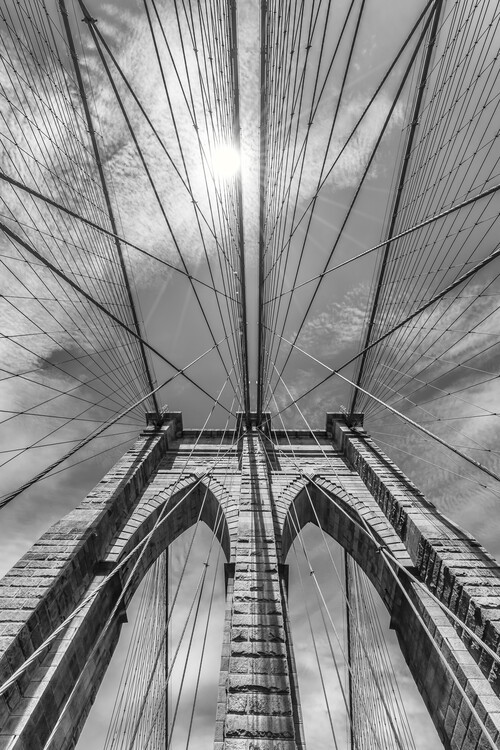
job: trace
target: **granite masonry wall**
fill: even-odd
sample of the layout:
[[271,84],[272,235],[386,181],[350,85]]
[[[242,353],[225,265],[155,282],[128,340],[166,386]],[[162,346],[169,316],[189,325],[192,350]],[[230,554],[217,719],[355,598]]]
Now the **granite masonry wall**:
[[[361,416],[348,426],[341,415],[328,415],[326,432],[318,432],[315,439],[305,432],[293,432],[291,445],[285,436],[276,435],[264,445],[256,432],[247,432],[233,445],[233,435],[221,440],[221,433],[183,430],[180,414],[170,414],[161,427],[148,427],[135,445],[74,511],[52,527],[0,582],[0,683],[4,682],[89,593],[99,591],[31,667],[0,698],[0,750],[67,750],[74,747],[115,647],[131,596],[150,565],[171,541],[200,518],[216,533],[226,557],[227,598],[215,732],[215,750],[301,750],[305,748],[298,686],[287,609],[287,552],[299,528],[313,522],[343,545],[369,577],[389,611],[403,652],[446,748],[465,750],[490,747],[481,732],[481,720],[499,747],[500,712],[498,669],[490,656],[461,633],[426,592],[430,589],[496,651],[500,640],[500,567],[476,541],[442,516],[376,446],[363,429]],[[412,586],[404,569],[418,576],[428,588]],[[397,559],[402,570],[394,574],[387,555]],[[129,553],[131,557],[116,575],[108,576]],[[143,552],[133,551],[151,533]],[[469,698],[465,701],[457,682]]]

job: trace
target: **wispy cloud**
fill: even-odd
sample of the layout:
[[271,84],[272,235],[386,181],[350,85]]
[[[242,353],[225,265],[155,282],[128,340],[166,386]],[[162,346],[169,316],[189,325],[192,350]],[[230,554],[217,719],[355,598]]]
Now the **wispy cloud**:
[[353,342],[359,342],[365,321],[369,288],[367,282],[361,282],[345,293],[342,299],[336,299],[328,302],[320,312],[306,322],[299,337],[299,344],[310,353],[315,353],[319,358],[340,355],[342,351],[353,346]]

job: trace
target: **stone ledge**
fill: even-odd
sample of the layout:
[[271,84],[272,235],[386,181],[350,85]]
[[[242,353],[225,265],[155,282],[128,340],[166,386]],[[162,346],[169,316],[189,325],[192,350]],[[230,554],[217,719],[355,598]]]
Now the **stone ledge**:
[[253,740],[261,738],[276,739],[294,739],[294,727],[292,718],[272,715],[248,715],[244,716],[240,715],[229,714],[226,716],[225,727],[226,737],[247,737]]
[[286,680],[285,682],[282,676],[276,676],[267,674],[253,675],[237,675],[229,674],[227,684],[228,692],[249,692],[254,693],[256,692],[282,694],[288,694],[289,688]]

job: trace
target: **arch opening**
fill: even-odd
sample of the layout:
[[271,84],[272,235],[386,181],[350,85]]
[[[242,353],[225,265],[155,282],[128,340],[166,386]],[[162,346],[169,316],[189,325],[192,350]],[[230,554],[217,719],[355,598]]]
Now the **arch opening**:
[[[288,553],[286,561],[289,566],[289,610],[302,709],[306,746],[322,749],[332,747],[332,724],[339,747],[348,747],[351,728],[346,704],[350,707],[347,633],[346,629],[345,574],[344,548],[331,537],[323,534],[316,524],[308,522],[293,541]],[[372,638],[367,638],[360,658],[360,648],[358,643],[356,656],[352,654],[352,690],[357,693],[353,702],[357,709],[357,730],[364,728],[365,736],[358,747],[380,747],[372,736],[375,731],[380,733],[380,746],[386,750],[398,747],[397,740],[390,744],[391,728],[387,719],[385,727],[380,727],[380,719],[366,720],[367,713],[378,711],[378,716],[384,716],[385,710],[367,662],[370,656],[373,671],[380,686],[385,685],[391,676],[390,663],[394,668],[410,728],[415,737],[416,750],[439,746],[439,737],[410,674],[394,631],[390,629],[390,617],[385,606],[367,577],[361,573],[373,596],[377,612],[369,614],[377,617],[383,631],[385,645],[390,658],[389,664],[379,653],[380,645]],[[398,718],[396,728],[401,732],[401,719],[398,713],[399,705],[393,705],[393,696],[387,692],[386,705]],[[359,673],[363,673],[364,689],[360,688]],[[309,573],[312,567],[318,587],[314,583]],[[351,617],[350,627],[355,627]]]
[[[230,538],[223,506],[206,484],[189,481],[164,503],[160,495],[151,484],[118,534],[105,559],[98,563],[89,587],[83,596],[97,588],[99,593],[87,604],[70,628],[70,636],[57,639],[41,667],[49,666],[52,671],[47,687],[36,699],[31,713],[33,724],[43,720],[43,735],[39,740],[53,750],[73,748],[78,740],[118,642],[128,606],[145,575],[164,551],[188,529],[204,526],[209,537],[214,539],[214,547],[220,550],[220,563],[230,552]],[[118,573],[107,580],[106,577],[120,560],[127,560]],[[153,532],[141,555],[140,542]],[[163,509],[166,521],[154,527]],[[127,559],[132,549],[138,552]],[[57,688],[57,697],[55,703],[53,692]]]
[[[217,701],[218,677],[225,605],[223,564],[224,551],[206,523],[200,523],[198,529],[194,525],[177,537],[149,568],[127,607],[128,622],[123,626],[118,643],[77,745],[77,750],[92,747],[100,750],[127,747],[135,727],[137,747],[145,744],[150,731],[152,745],[164,734],[166,724],[173,725],[170,747],[185,746],[189,735],[189,747],[196,748],[206,746],[206,738],[212,734]],[[165,639],[166,613],[155,611],[150,584],[156,579],[164,583],[166,566],[168,570],[167,599],[175,606],[170,619],[168,635]],[[130,649],[140,649],[141,634],[136,632],[142,628],[143,636],[151,640],[151,647],[139,651],[139,661],[149,662],[136,664]],[[120,707],[117,696],[120,687],[128,698],[126,714],[119,715]],[[196,604],[189,615],[192,602],[200,598],[199,615],[195,618]],[[132,675],[142,685],[142,692],[130,685]],[[208,567],[201,593],[199,583],[208,558]],[[152,675],[147,695],[144,685],[148,678],[143,675]],[[169,674],[169,688],[165,689],[165,674]],[[141,706],[143,710],[142,724],[138,719]],[[151,656],[157,656],[157,664],[153,666]],[[151,619],[143,613],[150,607]],[[168,657],[165,652],[165,643],[168,647]],[[185,668],[186,674],[183,681],[182,674]]]
[[[392,547],[401,562],[414,572],[411,559],[401,539],[374,499],[363,498],[363,502],[334,490],[323,492],[313,482],[298,493],[290,504],[283,526],[283,557],[287,554],[296,536],[308,524],[312,523],[340,544],[350,555],[369,580],[386,608],[401,651],[442,743],[447,748],[460,747],[464,736],[471,738],[483,736],[485,742],[491,743],[496,730],[482,722],[480,713],[488,695],[489,705],[497,705],[498,700],[490,683],[485,677],[474,656],[446,616],[433,600],[424,588],[413,585],[400,568],[396,574],[389,566],[385,555],[378,553],[380,543]],[[375,539],[363,532],[358,522],[361,512],[374,533]],[[473,696],[477,706],[481,706],[478,712],[467,693]]]
[[290,505],[283,524],[282,543],[282,554],[285,559],[295,538],[308,523],[319,527],[346,550],[365,573],[389,611],[393,608],[397,593],[397,587],[393,576],[388,570],[383,556],[379,554],[377,544],[383,542],[377,531],[373,530],[375,541],[362,531],[359,513],[350,503],[348,497],[321,490],[312,481],[301,489]]
[[[123,545],[118,545],[113,556],[118,561],[122,559],[152,531],[152,535],[147,544],[147,554],[143,555],[130,583],[130,593],[125,602],[130,600],[147,571],[159,556],[182,534],[192,527],[198,520],[204,523],[218,539],[227,563],[231,555],[231,542],[229,530],[223,506],[206,483],[193,481],[170,496],[165,504],[158,501],[153,507],[145,507],[150,511],[146,514],[139,508],[139,524],[135,524],[132,517],[125,530],[127,537]],[[123,577],[133,568],[135,557],[124,569]],[[160,522],[155,530],[155,523]]]

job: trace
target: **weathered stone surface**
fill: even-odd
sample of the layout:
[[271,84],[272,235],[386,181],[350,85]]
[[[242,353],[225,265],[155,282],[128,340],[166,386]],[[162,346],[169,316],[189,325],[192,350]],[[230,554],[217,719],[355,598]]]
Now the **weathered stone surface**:
[[[224,748],[238,747],[245,737],[254,744],[257,740],[289,741],[295,750],[303,747],[302,731],[299,711],[292,708],[298,704],[296,683],[290,679],[289,670],[290,644],[287,638],[278,559],[279,540],[275,539],[275,526],[271,493],[266,471],[259,474],[259,467],[265,466],[265,458],[258,440],[249,436],[243,450],[242,475],[255,480],[247,483],[250,498],[259,498],[251,513],[241,503],[237,534],[234,578],[228,590],[226,619],[231,624],[226,634],[228,651],[231,655],[227,667],[223,655],[222,659],[224,670],[220,681],[222,702]],[[253,451],[252,461],[248,455],[249,447]]]
[[245,657],[231,657],[229,664],[230,672],[237,673],[267,674],[271,674],[275,675],[280,674],[287,675],[287,668],[286,659],[273,657],[269,654],[265,654],[264,656],[251,658]]
[[243,642],[239,637],[233,637],[231,644],[231,655],[237,656],[256,657],[267,655],[286,657],[286,650],[283,643],[266,641],[248,642],[246,637]]
[[273,739],[294,739],[294,729],[292,717],[261,715],[238,715],[228,714],[226,718],[225,729],[226,737],[248,737],[252,739],[266,738]]
[[229,693],[227,703],[227,712],[233,714],[256,714],[275,715],[292,716],[292,708],[291,699],[287,699],[282,696],[277,696],[272,694],[258,693]]
[[[176,443],[168,437],[170,427],[149,431],[75,511],[45,534],[0,584],[0,681],[4,681],[123,556],[152,530],[166,498],[174,509],[167,524],[151,538],[145,559],[130,581],[125,606],[148,566],[177,535],[196,522],[201,508],[203,521],[214,530],[222,508],[224,521],[217,533],[227,557],[227,601],[215,730],[215,750],[304,750],[302,722],[285,595],[286,577],[283,563],[295,532],[288,516],[292,505],[300,526],[312,521],[345,546],[369,577],[387,607],[404,654],[445,745],[453,750],[474,750],[487,746],[469,699],[496,744],[500,736],[500,669],[490,655],[457,629],[425,591],[407,585],[404,572],[399,573],[410,600],[404,597],[379,547],[383,544],[404,568],[419,574],[422,581],[494,650],[500,649],[500,567],[473,539],[442,517],[361,430],[348,428],[340,419],[328,422],[336,448],[320,437],[329,457],[319,456],[316,442],[298,430],[292,452],[285,438],[273,458],[270,472],[257,435],[250,432],[212,473],[209,484],[192,489],[214,458],[218,435],[210,433],[200,441],[190,460],[190,475],[180,475],[197,436],[188,432]],[[125,567],[120,578],[112,579],[95,600],[58,639],[40,664],[34,664],[0,700],[0,748],[17,743],[18,750],[41,750],[57,719],[58,723],[50,750],[71,750],[119,636],[122,612],[118,614],[96,659],[85,662],[131,569]],[[361,521],[370,527],[372,536],[362,533]],[[302,470],[311,478],[306,494]],[[435,644],[439,646],[448,666],[439,657]],[[178,434],[179,418],[171,419]],[[184,493],[189,499],[176,505]]]

